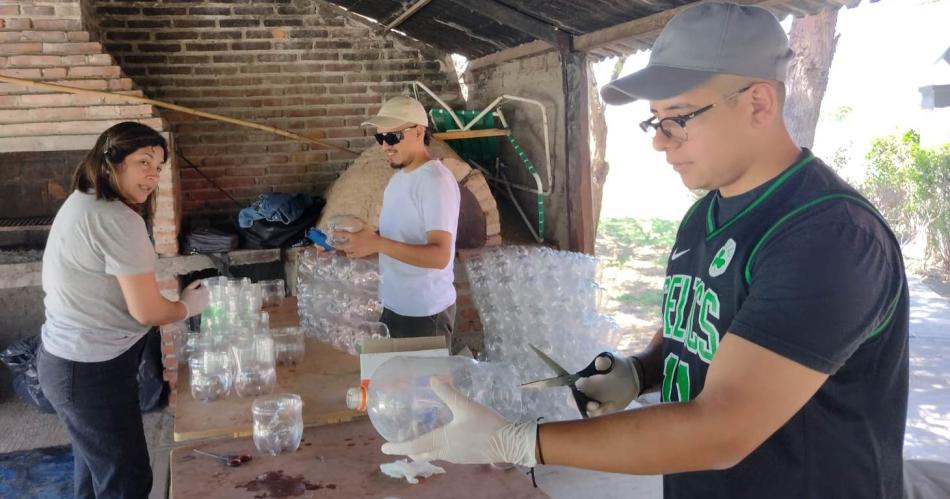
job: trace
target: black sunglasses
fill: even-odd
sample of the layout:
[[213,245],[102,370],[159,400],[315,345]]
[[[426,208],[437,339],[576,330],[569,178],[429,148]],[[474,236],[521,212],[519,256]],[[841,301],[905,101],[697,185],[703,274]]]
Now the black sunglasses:
[[381,146],[384,142],[389,145],[393,146],[401,142],[404,138],[404,131],[410,129],[415,128],[419,125],[414,125],[403,130],[395,132],[379,133],[373,134],[376,140]]

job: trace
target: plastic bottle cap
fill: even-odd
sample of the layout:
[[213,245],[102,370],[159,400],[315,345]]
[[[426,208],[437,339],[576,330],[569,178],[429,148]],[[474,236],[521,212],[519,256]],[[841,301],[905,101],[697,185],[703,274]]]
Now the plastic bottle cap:
[[364,387],[352,387],[347,390],[346,399],[346,405],[350,410],[366,411],[366,392]]

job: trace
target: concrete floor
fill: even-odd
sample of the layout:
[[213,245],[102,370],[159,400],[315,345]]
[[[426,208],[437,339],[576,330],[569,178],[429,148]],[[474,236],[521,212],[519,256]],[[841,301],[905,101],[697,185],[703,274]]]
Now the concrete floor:
[[[8,373],[4,372],[3,381],[0,390],[0,428],[3,428],[3,434],[0,438],[0,453],[62,445],[68,445],[71,440],[56,415],[41,413],[31,405],[16,398],[10,387]],[[153,473],[153,487],[149,499],[163,499],[167,498],[169,451],[175,446],[173,438],[174,414],[172,410],[165,408],[143,415],[143,420]]]

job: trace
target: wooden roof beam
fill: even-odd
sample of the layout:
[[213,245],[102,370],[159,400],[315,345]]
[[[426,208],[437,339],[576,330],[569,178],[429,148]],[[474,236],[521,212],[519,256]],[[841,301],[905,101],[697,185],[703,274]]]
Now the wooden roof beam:
[[429,3],[432,0],[418,0],[411,5],[395,19],[393,21],[386,25],[386,30],[392,30],[400,25]]

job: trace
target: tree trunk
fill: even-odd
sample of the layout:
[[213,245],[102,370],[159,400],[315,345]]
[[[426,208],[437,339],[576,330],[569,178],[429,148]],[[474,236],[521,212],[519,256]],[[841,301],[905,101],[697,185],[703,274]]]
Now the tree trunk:
[[[609,169],[609,165],[606,159],[607,126],[605,116],[605,105],[598,92],[598,84],[591,64],[589,68],[590,80],[589,91],[591,131],[590,143],[591,151],[592,192],[595,240],[599,224],[599,220],[602,206],[603,190]],[[620,57],[616,63],[609,81],[617,79],[622,70],[626,57]]]
[[801,146],[812,148],[814,141],[816,127],[828,81],[829,71],[835,52],[837,40],[835,30],[838,11],[829,9],[816,14],[794,19],[789,36],[790,47],[796,53],[790,65],[787,83],[787,96],[784,114],[786,124],[793,139]]

